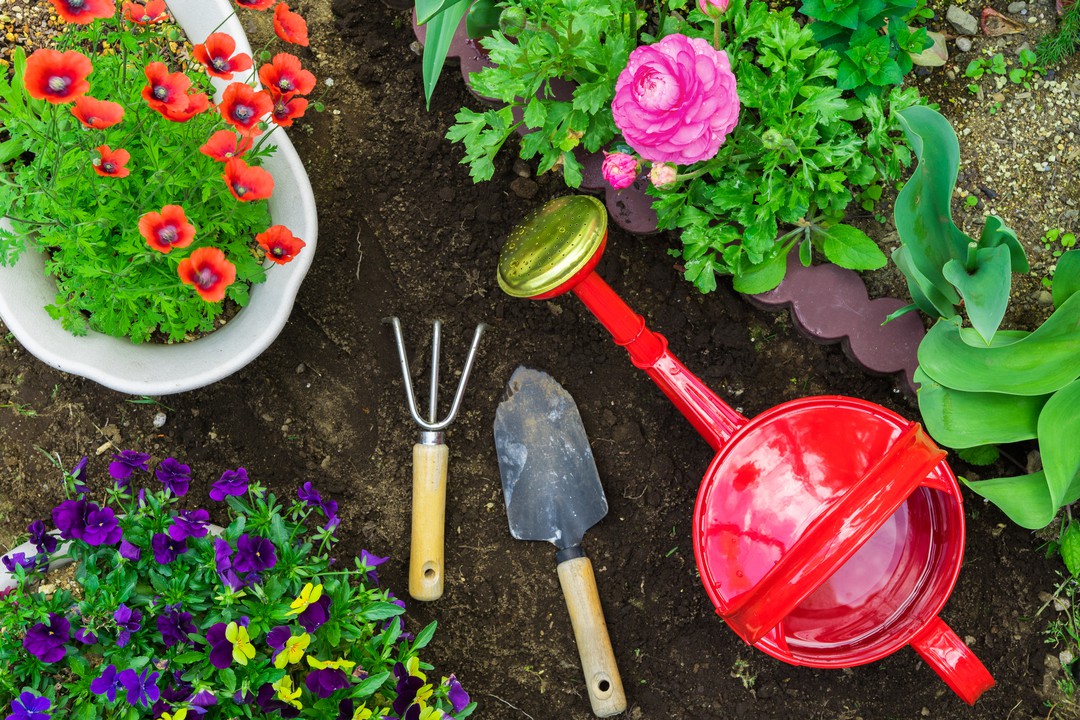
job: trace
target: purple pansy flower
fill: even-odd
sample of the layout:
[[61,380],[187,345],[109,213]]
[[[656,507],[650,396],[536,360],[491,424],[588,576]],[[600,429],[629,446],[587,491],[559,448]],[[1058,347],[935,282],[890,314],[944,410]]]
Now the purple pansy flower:
[[172,457],[164,459],[155,472],[156,477],[164,484],[167,492],[171,492],[175,497],[181,497],[188,492],[190,480],[190,466],[181,463]]
[[12,714],[8,715],[6,720],[49,720],[51,716],[47,712],[52,704],[48,698],[37,695],[30,691],[25,691],[20,694],[19,699],[11,701]]
[[451,674],[445,683],[449,686],[447,697],[451,703],[454,713],[459,712],[465,708],[470,702],[470,696],[464,689],[454,674]]
[[306,677],[307,688],[319,698],[329,698],[336,690],[348,687],[349,683],[346,673],[340,669],[335,668],[313,669]]
[[206,713],[208,708],[215,706],[218,703],[216,697],[209,690],[203,690],[191,697],[189,710],[197,714],[201,715]]
[[169,537],[176,541],[181,541],[188,537],[200,538],[208,535],[209,512],[203,509],[184,510],[172,518],[172,523],[168,530]]
[[116,643],[118,647],[123,647],[129,642],[131,633],[138,631],[141,627],[142,614],[139,610],[134,610],[121,603],[114,613],[114,619],[119,630]]
[[401,662],[396,662],[393,671],[397,679],[396,689],[397,697],[392,704],[393,710],[397,715],[402,716],[414,700],[418,691],[423,685],[424,681],[420,677],[411,675]]
[[151,667],[145,667],[140,675],[131,669],[125,669],[119,675],[119,681],[124,687],[126,691],[126,700],[130,706],[142,705],[148,707],[157,701],[160,696],[160,692],[156,682],[159,672],[150,672]]
[[289,627],[285,626],[276,626],[267,633],[267,643],[273,650],[271,661],[274,661],[284,648],[286,643],[291,636],[291,631]]
[[25,553],[21,552],[17,552],[10,555],[5,555],[0,561],[9,573],[14,574],[17,567],[22,567],[32,571],[37,566],[37,556],[27,557]]
[[320,494],[313,488],[312,483],[309,481],[304,483],[298,490],[298,498],[310,507],[321,507],[323,502]]
[[[139,452],[131,450],[124,450],[113,456],[113,460],[108,467],[108,472],[115,480],[120,481],[128,480],[135,470],[146,472],[150,471],[147,465],[150,458],[149,454]],[[120,487],[120,482],[116,485]],[[128,483],[124,483],[125,488]]]
[[375,568],[389,560],[389,556],[385,557],[380,557],[369,552],[365,549],[361,549],[361,564],[371,569],[366,572],[365,576],[368,581],[378,586],[378,578]]
[[288,704],[276,698],[276,692],[270,682],[261,686],[256,696],[256,703],[265,714],[278,713],[284,718],[294,718],[299,717],[299,710]]
[[85,530],[86,518],[89,511],[100,509],[95,503],[79,500],[65,500],[53,509],[51,514],[53,521],[60,533],[62,539],[81,539]]
[[56,550],[58,542],[55,536],[46,532],[45,523],[41,520],[36,520],[28,526],[29,540],[34,545],[39,553],[51,553]]
[[[174,705],[185,701],[191,694],[193,687],[190,683],[183,680],[183,671],[177,670],[173,672],[171,681],[161,693],[161,700]],[[154,713],[155,716],[161,713]]]
[[110,508],[97,509],[96,507],[87,513],[82,538],[86,543],[92,546],[109,545],[115,544],[121,539],[122,531],[115,516],[114,511]]
[[191,614],[183,610],[180,604],[166,605],[163,613],[156,618],[157,627],[162,636],[164,644],[168,647],[183,643],[190,643],[189,634],[198,632],[197,628],[193,622]]
[[217,502],[223,501],[226,496],[240,496],[247,492],[249,480],[245,468],[241,467],[235,470],[228,470],[223,473],[221,477],[212,487],[209,494],[211,499]]
[[121,539],[119,551],[120,555],[125,559],[136,562],[141,558],[141,549],[129,542],[125,539]]
[[177,541],[162,533],[155,533],[152,538],[151,544],[155,561],[159,564],[165,565],[171,563],[181,554],[185,553],[187,550],[186,540]]
[[56,662],[62,659],[66,653],[64,646],[70,636],[70,624],[67,619],[54,613],[50,613],[48,623],[39,623],[30,628],[23,640],[24,648],[43,662],[48,663]]
[[210,657],[211,662],[217,669],[224,669],[231,665],[233,645],[226,637],[226,623],[217,623],[209,628],[206,635],[206,639],[211,648]]
[[80,494],[87,494],[91,491],[85,484],[84,472],[88,462],[88,458],[84,455],[81,459],[68,474],[72,479],[75,491]]
[[274,567],[277,561],[275,547],[269,539],[245,533],[237,539],[237,548],[233,563],[233,567],[241,573],[254,572],[258,573]]
[[331,605],[331,601],[328,595],[324,594],[314,603],[309,604],[307,608],[299,614],[298,620],[308,633],[313,633],[327,621],[329,608]]
[[74,636],[77,641],[83,644],[92,645],[97,643],[98,639],[95,633],[85,628],[80,628],[75,631]]
[[90,688],[92,692],[98,695],[105,695],[110,702],[115,702],[117,693],[121,686],[120,680],[115,665],[111,664],[102,670],[101,674],[96,679],[91,682]]

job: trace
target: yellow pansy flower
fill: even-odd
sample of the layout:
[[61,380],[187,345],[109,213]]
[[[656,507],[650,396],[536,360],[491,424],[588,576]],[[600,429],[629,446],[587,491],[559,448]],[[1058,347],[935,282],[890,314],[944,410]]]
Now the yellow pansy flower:
[[163,712],[159,720],[185,720],[187,716],[187,708],[182,708],[173,713]]
[[302,691],[301,688],[294,688],[291,676],[286,675],[271,685],[277,692],[277,697],[282,701],[298,709],[302,709],[302,704],[299,700]]
[[235,622],[231,622],[226,626],[225,637],[233,645],[232,654],[233,659],[240,664],[246,666],[249,659],[254,658],[256,651],[254,646],[251,642],[248,633],[247,628],[240,626]]
[[279,668],[283,668],[288,664],[295,664],[300,662],[304,655],[306,649],[309,645],[311,639],[309,634],[304,633],[298,636],[292,636],[286,641],[284,649],[279,653],[274,663],[275,667]]
[[328,668],[335,669],[350,670],[354,667],[356,663],[343,658],[329,661],[320,660],[308,655],[307,658],[309,665],[317,669],[324,669]]
[[351,720],[370,720],[373,716],[373,711],[362,704],[358,709],[355,710]]
[[411,676],[419,677],[422,681],[426,681],[426,675],[419,670],[419,656],[412,656],[407,662],[405,666]]
[[302,589],[300,595],[291,603],[290,609],[285,615],[298,615],[307,609],[308,606],[316,602],[321,598],[323,591],[323,584],[314,585],[307,583]]

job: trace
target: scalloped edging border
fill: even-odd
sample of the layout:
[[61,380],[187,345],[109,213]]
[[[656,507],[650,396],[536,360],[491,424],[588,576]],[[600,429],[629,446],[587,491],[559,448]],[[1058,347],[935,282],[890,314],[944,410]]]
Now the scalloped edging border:
[[[800,332],[815,342],[822,344],[840,343],[846,355],[870,373],[885,375],[898,374],[903,388],[913,396],[916,391],[914,373],[917,366],[917,349],[926,332],[917,313],[908,313],[886,324],[885,317],[908,304],[901,299],[887,297],[871,299],[861,278],[856,272],[829,264],[803,266],[794,252],[788,256],[786,279],[775,289],[766,293],[744,296],[755,306],[775,311],[786,309]],[[583,166],[582,189],[604,194],[605,204],[612,219],[619,227],[633,234],[646,235],[658,232],[656,215],[646,192],[648,179],[643,173],[630,188],[616,190],[604,181],[601,173],[602,153],[588,153],[578,150],[576,154]],[[468,38],[462,22],[455,34],[447,56],[459,58],[462,79],[472,93],[469,75],[492,65],[478,44]],[[412,16],[414,34],[422,46],[427,30],[417,25],[415,11]],[[473,92],[480,100],[491,101]]]

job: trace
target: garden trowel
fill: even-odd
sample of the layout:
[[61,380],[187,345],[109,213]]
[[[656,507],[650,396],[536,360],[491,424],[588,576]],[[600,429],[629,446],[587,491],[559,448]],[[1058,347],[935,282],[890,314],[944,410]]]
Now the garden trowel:
[[557,570],[572,623],[593,713],[601,718],[621,713],[626,707],[626,699],[601,608],[592,565],[581,546],[584,533],[607,514],[608,506],[577,405],[565,389],[548,374],[520,366],[514,373],[495,415],[494,434],[511,534],[515,539],[551,541],[556,547]]

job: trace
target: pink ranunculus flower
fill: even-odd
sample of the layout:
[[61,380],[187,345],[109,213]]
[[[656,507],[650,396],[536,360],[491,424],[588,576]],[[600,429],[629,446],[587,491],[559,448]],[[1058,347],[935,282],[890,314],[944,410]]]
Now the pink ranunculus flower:
[[603,178],[615,189],[624,189],[633,184],[637,177],[639,169],[639,164],[637,159],[631,155],[619,152],[606,153],[601,168]]
[[685,165],[714,157],[737,123],[740,106],[736,85],[727,54],[716,50],[705,40],[673,33],[652,45],[638,47],[630,54],[626,68],[619,75],[612,104],[613,117],[626,142],[642,157],[656,163],[669,162]]
[[658,188],[662,188],[674,185],[677,179],[677,167],[671,163],[654,163],[650,169],[649,178],[651,183]]
[[715,19],[723,16],[729,8],[730,0],[698,0],[698,6],[701,11],[710,17]]

